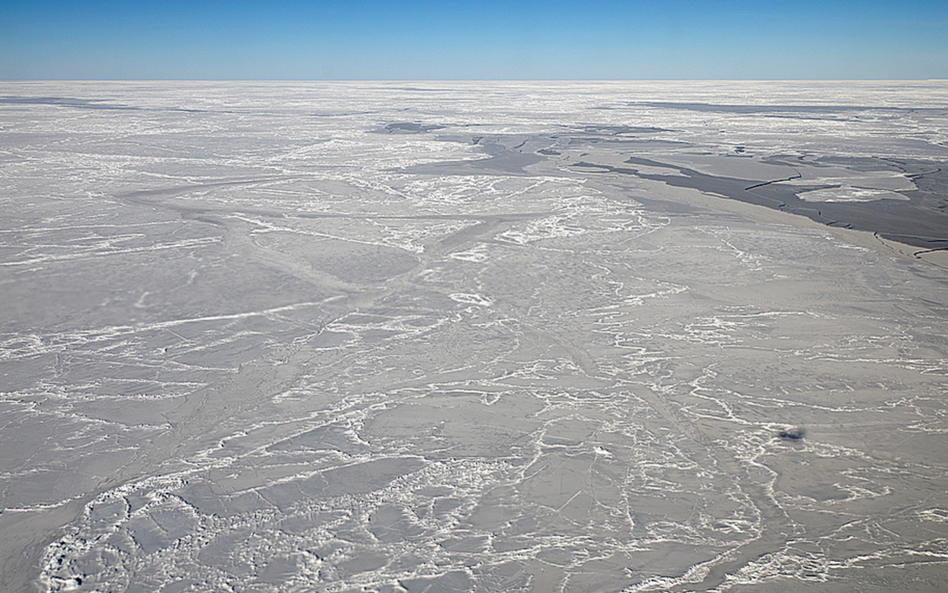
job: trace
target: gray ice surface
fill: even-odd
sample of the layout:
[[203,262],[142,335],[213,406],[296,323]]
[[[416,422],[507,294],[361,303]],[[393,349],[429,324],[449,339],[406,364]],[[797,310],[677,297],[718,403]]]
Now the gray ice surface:
[[[936,254],[945,207],[948,83],[440,83],[436,86],[354,83],[0,83],[0,582],[4,591],[331,592],[948,591],[948,274]],[[783,198],[853,216],[852,227],[896,220],[923,255],[866,232],[847,234],[775,210]],[[873,201],[832,202],[833,196],[871,196]]]

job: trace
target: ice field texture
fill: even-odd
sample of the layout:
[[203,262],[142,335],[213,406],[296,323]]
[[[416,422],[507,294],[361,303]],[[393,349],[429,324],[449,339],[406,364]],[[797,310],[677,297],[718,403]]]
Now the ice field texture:
[[948,586],[948,176],[948,83],[4,83],[0,85],[0,578],[3,591],[320,593],[583,592],[944,592]]

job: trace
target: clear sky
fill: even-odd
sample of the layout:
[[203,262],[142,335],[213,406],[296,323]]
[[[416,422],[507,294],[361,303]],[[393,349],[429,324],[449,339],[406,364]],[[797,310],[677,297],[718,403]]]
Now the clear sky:
[[948,78],[948,0],[824,1],[799,0],[505,1],[285,0],[260,1],[0,0],[0,79],[128,79],[281,80],[630,79],[911,79]]

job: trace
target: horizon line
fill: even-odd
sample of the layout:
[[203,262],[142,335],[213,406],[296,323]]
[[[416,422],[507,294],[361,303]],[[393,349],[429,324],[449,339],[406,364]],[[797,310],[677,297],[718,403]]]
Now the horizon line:
[[242,78],[224,79],[202,78],[121,78],[111,79],[23,78],[0,78],[0,83],[9,82],[66,82],[79,83],[104,82],[115,83],[122,82],[133,83],[156,82],[199,82],[214,83],[257,82],[340,83],[480,83],[489,82],[496,83],[509,82],[513,83],[534,82],[618,83],[639,82],[948,82],[948,78],[781,78],[629,78],[588,78],[520,78],[420,78],[416,79],[352,78],[315,79],[292,78]]

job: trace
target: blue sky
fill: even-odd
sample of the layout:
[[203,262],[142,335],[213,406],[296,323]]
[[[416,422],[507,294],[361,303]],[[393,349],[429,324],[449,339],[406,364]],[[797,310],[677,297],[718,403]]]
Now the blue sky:
[[428,1],[356,0],[332,2],[294,0],[265,2],[235,1],[99,1],[71,2],[0,0],[0,79],[18,79],[391,80],[580,79],[603,80],[751,79],[911,79],[948,78],[948,0],[867,1],[654,1]]

